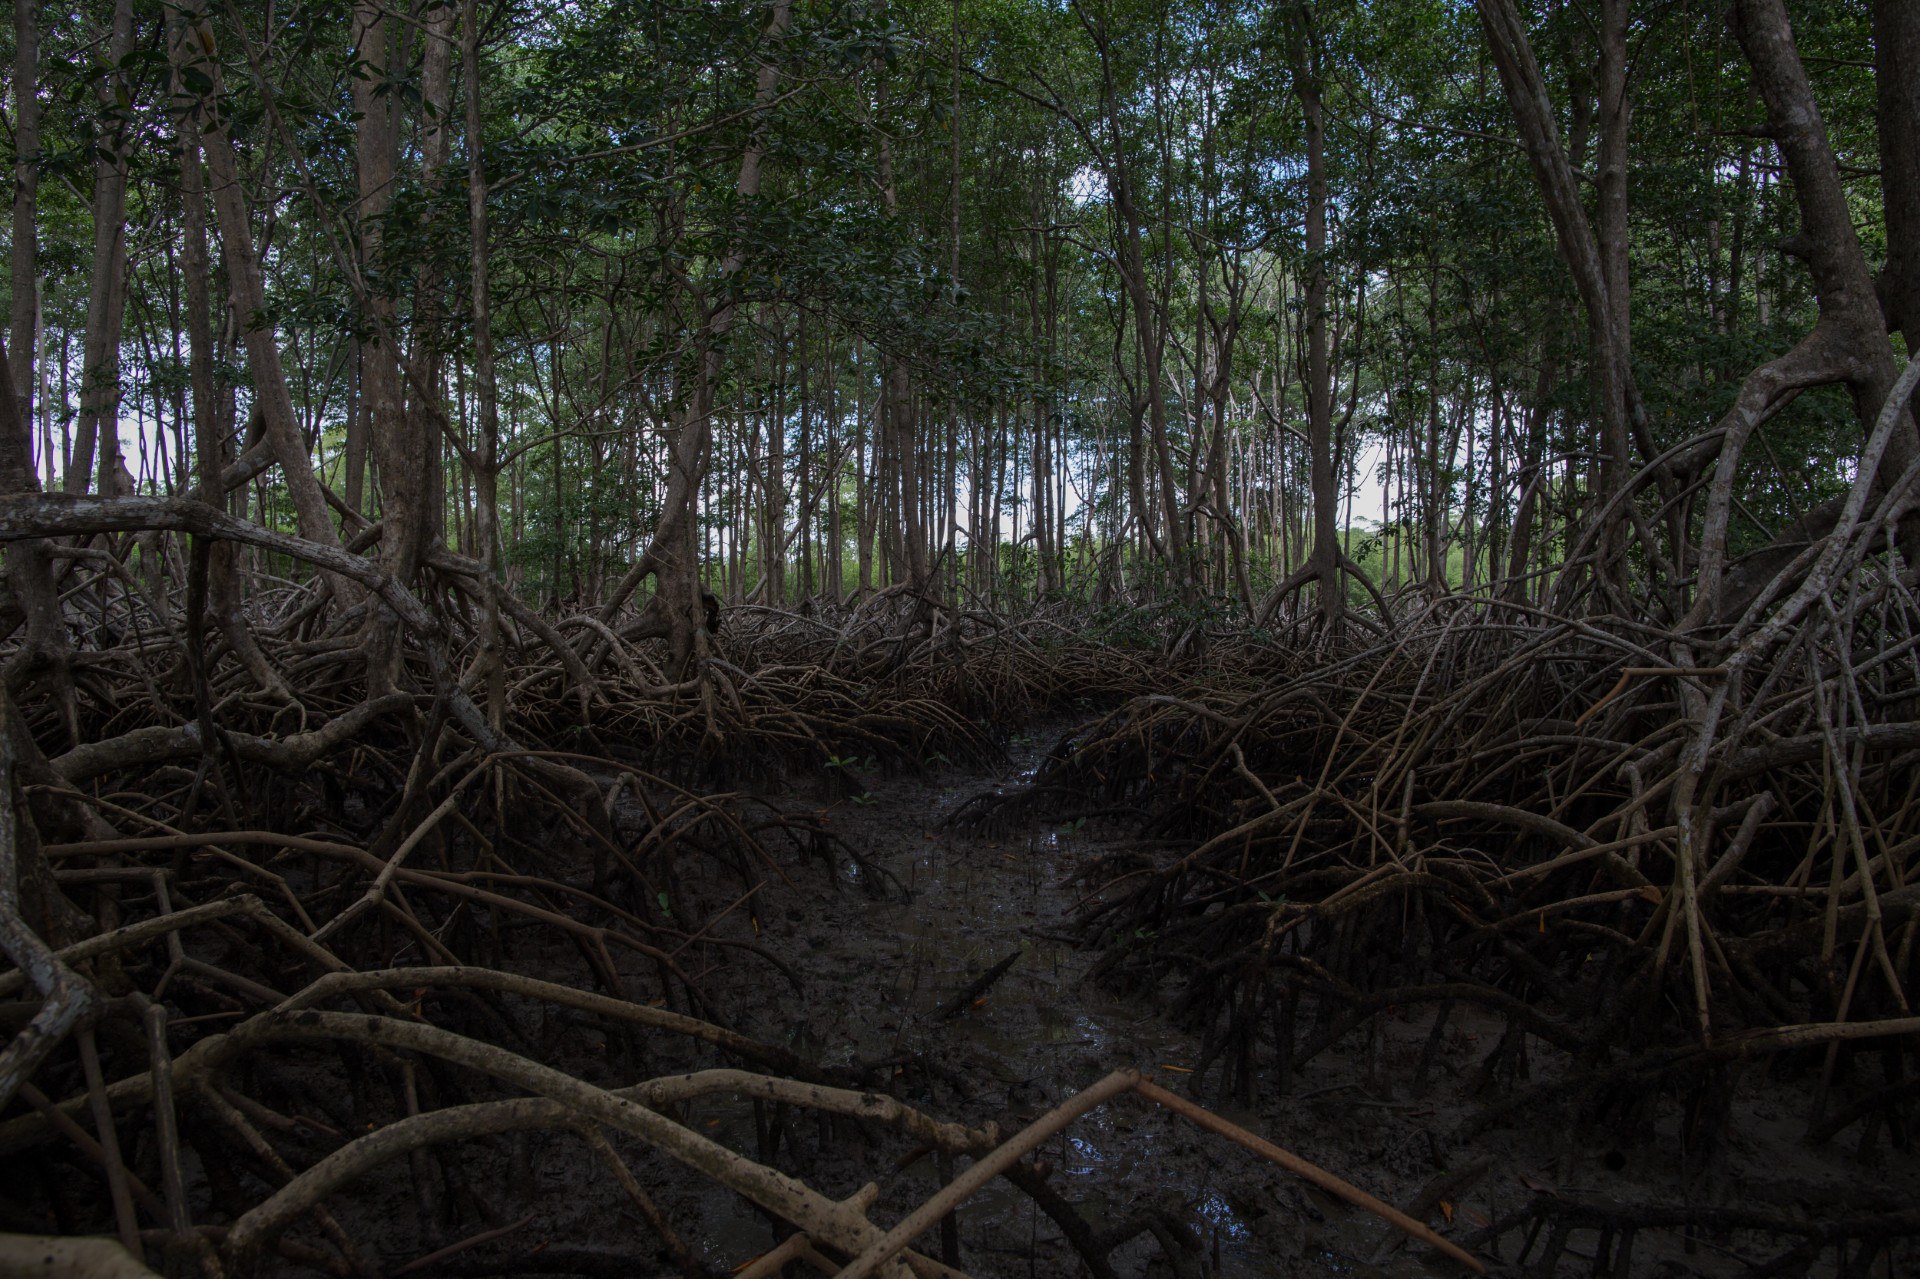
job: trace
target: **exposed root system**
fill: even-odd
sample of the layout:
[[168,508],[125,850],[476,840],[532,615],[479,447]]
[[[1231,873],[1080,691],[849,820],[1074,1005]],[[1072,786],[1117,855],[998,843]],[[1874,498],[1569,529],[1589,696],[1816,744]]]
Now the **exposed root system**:
[[[60,1274],[247,1273],[264,1264],[347,1276],[632,1269],[709,1274],[717,1258],[672,1224],[685,1197],[728,1190],[795,1233],[776,1255],[855,1273],[958,1273],[910,1246],[989,1180],[1004,1175],[1067,1229],[1098,1274],[1118,1240],[1097,1240],[1027,1155],[1083,1113],[1126,1091],[1140,1094],[1310,1176],[1472,1267],[1479,1263],[1428,1227],[1124,1070],[1002,1142],[867,1089],[864,1069],[826,1069],[790,1047],[744,1035],[709,981],[724,966],[799,988],[802,976],[757,940],[770,884],[795,892],[847,857],[874,894],[910,891],[813,811],[726,787],[728,777],[802,771],[857,795],[863,771],[994,750],[973,714],[1003,698],[1025,713],[1143,685],[1149,661],[1092,643],[1050,648],[1023,627],[961,623],[908,644],[859,638],[871,623],[852,613],[822,652],[817,618],[755,618],[681,684],[668,684],[639,647],[590,617],[504,627],[497,661],[462,607],[456,563],[434,611],[364,561],[181,504],[132,502],[113,513],[211,538],[251,540],[338,573],[258,600],[266,620],[209,643],[203,595],[169,599],[104,578],[82,583],[69,680],[44,679],[23,661],[0,708],[0,841],[11,1041],[0,1060],[0,1139],[10,1226],[115,1233],[124,1251],[58,1249]],[[647,1241],[626,1253],[581,1243],[505,1261],[492,1245],[530,1222],[462,1152],[505,1149],[508,1194],[533,1141],[572,1141],[622,1194]],[[968,1165],[904,1222],[885,1232],[867,1219],[875,1188],[835,1201],[779,1166],[793,1114],[880,1128]],[[719,1094],[749,1100],[761,1122],[752,1157],[700,1133],[690,1112]],[[403,626],[391,663],[367,660],[356,613],[319,607],[348,588],[378,599]],[[396,1194],[411,1195],[412,1256],[395,1263]]]
[[[1911,1151],[1919,1020],[1912,1005],[1920,911],[1914,805],[1920,792],[1913,601],[1895,582],[1872,579],[1807,634],[1780,643],[1760,662],[1686,668],[1661,659],[1671,636],[1449,603],[1369,648],[1285,654],[1248,647],[1183,687],[1134,697],[1061,741],[1024,791],[978,798],[963,821],[1100,818],[1128,823],[1148,838],[1087,869],[1079,918],[1107,980],[1131,989],[1168,987],[1207,1043],[1197,1073],[1246,1106],[1352,1036],[1371,1043],[1381,1020],[1420,1019],[1429,1031],[1413,1084],[1423,1090],[1448,1023],[1468,1014],[1503,1027],[1478,1081],[1510,1087],[1461,1121],[1457,1140],[1497,1126],[1567,1123],[1632,1133],[1666,1102],[1682,1106],[1688,1162],[1708,1186],[1729,1119],[1747,1087],[1799,1081],[1804,1131],[1817,1142],[1848,1133]],[[1631,1247],[1631,1230],[1708,1225],[1705,1216],[1617,1213],[1554,1198],[1478,1237],[1551,1226],[1539,1273],[1553,1273],[1571,1230],[1600,1230],[1602,1256]],[[1768,1273],[1803,1273],[1816,1253],[1852,1242],[1841,1272],[1853,1273],[1917,1224],[1899,1212],[1863,1223],[1767,1221],[1798,1242]],[[1719,723],[1686,713],[1736,680],[1745,665],[1745,686],[1711,702]]]

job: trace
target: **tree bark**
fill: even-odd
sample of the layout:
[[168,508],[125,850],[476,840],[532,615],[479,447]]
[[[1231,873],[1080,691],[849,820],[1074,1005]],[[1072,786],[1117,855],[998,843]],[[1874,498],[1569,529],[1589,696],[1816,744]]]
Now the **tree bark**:
[[1622,377],[1621,393],[1629,398],[1621,407],[1630,426],[1633,410],[1630,288],[1629,155],[1631,108],[1628,91],[1630,0],[1602,0],[1600,8],[1597,207],[1596,232],[1605,291],[1612,356]]
[[[441,260],[429,252],[416,270],[411,340],[408,355],[410,393],[405,396],[406,427],[421,470],[417,496],[423,511],[414,553],[424,559],[435,545],[446,543],[446,476],[442,463],[449,452],[441,427],[448,415],[442,399],[444,381]],[[444,186],[455,125],[451,92],[458,8],[450,3],[430,7],[421,29],[423,42],[420,80],[423,108],[419,124],[420,178],[422,189],[436,197]],[[430,210],[428,234],[436,240],[444,232]],[[431,210],[439,206],[436,198],[428,203]]]
[[1272,590],[1258,612],[1264,626],[1285,599],[1310,581],[1316,584],[1317,609],[1326,634],[1335,635],[1343,629],[1347,610],[1342,569],[1351,566],[1341,545],[1339,510],[1340,486],[1334,446],[1333,377],[1327,309],[1327,219],[1331,192],[1326,166],[1321,54],[1309,7],[1302,4],[1293,17],[1291,60],[1293,87],[1303,115],[1307,166],[1307,204],[1305,222],[1305,324],[1308,469],[1314,531],[1306,562]]
[[[36,208],[39,120],[37,97],[38,0],[16,0],[16,51],[14,85],[16,168],[12,218],[10,351],[1,357],[0,414],[0,493],[37,493],[42,486],[33,457],[32,422],[35,335],[37,328]],[[37,539],[18,544],[7,555],[7,579],[19,611],[6,627],[25,621],[25,641],[5,671],[7,688],[23,687],[27,680],[42,676],[53,693],[70,736],[77,740],[77,709],[74,702],[70,662],[71,642],[60,608],[49,544]]]
[[486,677],[486,713],[497,730],[504,721],[506,695],[504,654],[501,628],[498,501],[498,387],[492,336],[489,256],[490,252],[479,57],[479,13],[477,0],[465,0],[462,22],[462,58],[465,87],[465,122],[468,163],[471,276],[470,287],[474,340],[474,363],[478,445],[474,476],[476,494],[475,537],[483,570],[483,615],[480,642]]
[[[1109,33],[1101,22],[1082,14],[1082,21],[1099,54],[1101,74],[1100,102],[1105,134],[1104,154],[1098,156],[1116,217],[1114,262],[1132,316],[1138,376],[1132,387],[1132,418],[1128,460],[1135,516],[1151,549],[1167,566],[1180,597],[1191,597],[1193,570],[1172,462],[1164,373],[1168,319],[1152,292],[1145,254],[1144,214],[1140,206],[1134,166],[1128,155],[1120,91],[1116,79]],[[1155,491],[1149,500],[1146,450],[1151,448]],[[1119,343],[1125,339],[1116,334],[1116,369],[1125,381]]]
[[[1737,0],[1730,14],[1735,35],[1745,53],[1767,110],[1769,131],[1786,164],[1801,216],[1801,230],[1781,248],[1807,263],[1820,313],[1813,330],[1794,349],[1749,374],[1723,422],[1718,464],[1704,513],[1696,599],[1686,625],[1731,620],[1745,612],[1779,570],[1794,560],[1794,547],[1823,536],[1841,510],[1838,502],[1812,510],[1730,575],[1727,571],[1727,537],[1741,448],[1788,394],[1806,387],[1843,382],[1850,390],[1857,420],[1870,429],[1900,372],[1886,334],[1886,318],[1857,233],[1824,121],[1812,92],[1781,0]],[[1920,436],[1911,413],[1903,410],[1884,451],[1874,483],[1877,489],[1920,462]],[[1897,538],[1910,559],[1920,537],[1920,514],[1910,512],[1901,522]]]
[[40,110],[37,98],[40,0],[15,0],[16,46],[12,85],[15,162],[12,200],[9,346],[13,384],[20,397],[19,420],[28,429],[28,448],[30,456],[33,415],[33,374],[37,313],[37,237],[36,220],[39,161]]
[[[1587,217],[1574,168],[1560,142],[1551,101],[1525,25],[1512,0],[1477,0],[1478,10],[1532,170],[1541,189],[1560,252],[1583,303],[1600,424],[1601,466],[1595,509],[1604,509],[1626,477],[1637,394],[1633,385],[1624,321],[1626,300],[1613,294],[1626,288],[1626,154],[1628,109],[1626,98],[1625,0],[1606,0],[1602,26],[1601,144],[1603,245]],[[1604,538],[1608,555],[1625,545],[1616,525]],[[1643,440],[1640,447],[1651,456],[1652,446]]]
[[[738,310],[737,282],[748,258],[744,227],[737,227],[718,269],[715,295],[697,335],[690,379],[692,386],[668,431],[668,488],[651,544],[604,604],[599,620],[610,623],[624,601],[651,575],[658,589],[632,630],[635,635],[664,638],[668,642],[670,670],[677,680],[699,673],[704,666],[709,613],[699,577],[698,501],[709,453],[712,414],[724,364],[725,346]],[[770,53],[761,60],[756,82],[754,131],[743,152],[735,191],[748,204],[759,196],[765,152],[764,115],[773,100],[779,74],[778,63]],[[774,0],[765,39],[774,45],[784,38],[790,22],[791,0]]]
[[[60,609],[49,545],[44,540],[32,539],[18,543],[7,554],[7,578],[25,624],[25,642],[5,667],[5,683],[8,689],[21,689],[32,679],[43,678],[59,706],[70,737],[79,740],[70,665],[71,643]],[[11,363],[0,351],[0,494],[34,494],[40,491],[38,474],[31,462],[30,426],[20,413],[20,399],[13,382]]]
[[[382,259],[385,217],[391,207],[396,173],[397,135],[396,106],[389,75],[391,34],[384,7],[375,0],[356,0],[351,23],[355,61],[352,94],[358,120],[355,150],[358,198],[353,221],[358,247],[356,266],[364,283],[363,303],[373,338],[362,346],[360,409],[378,468],[382,532],[379,555],[386,569],[402,584],[411,585],[422,561],[429,522],[424,481],[437,452],[417,429],[423,415],[406,411],[392,279]],[[385,614],[374,616],[367,651],[371,686],[380,692],[393,688],[399,676],[398,620]]]
[[122,468],[117,412],[121,394],[118,357],[125,297],[125,202],[126,184],[125,127],[112,119],[123,110],[118,99],[127,89],[120,65],[132,49],[131,0],[116,0],[107,54],[114,71],[101,79],[99,106],[106,135],[97,140],[93,202],[94,246],[83,360],[83,380],[73,459],[63,479],[63,488],[70,493],[87,493],[99,447],[100,494],[114,497]]
[[1305,123],[1308,194],[1305,233],[1306,266],[1307,390],[1310,483],[1314,515],[1314,540],[1307,565],[1317,584],[1317,599],[1322,622],[1330,635],[1340,631],[1345,611],[1345,594],[1339,571],[1338,481],[1333,462],[1332,419],[1332,386],[1327,309],[1327,219],[1329,199],[1319,47],[1307,9],[1303,5],[1295,72],[1296,89]]
[[[199,500],[224,509],[229,506],[227,470],[233,459],[231,441],[217,426],[209,255],[206,233],[206,199],[198,108],[190,106],[180,113],[176,126],[181,192],[181,271],[185,297],[189,345],[188,360]],[[238,547],[219,540],[206,548],[207,601],[216,623],[237,658],[264,690],[288,702],[294,695],[266,657],[244,617],[237,577],[239,562]],[[181,72],[193,62],[193,33],[185,24],[173,22],[167,41],[173,68],[173,92],[178,102],[193,101]]]
[[1876,63],[1877,117],[1888,256],[1880,290],[1890,328],[1901,331],[1910,354],[1920,350],[1920,6],[1909,0],[1874,0],[1873,23]]
[[[923,600],[931,587],[928,549],[920,487],[919,425],[907,368],[897,354],[883,348],[881,412],[896,463],[888,493],[898,495],[898,519],[894,529],[903,544],[898,558],[909,593]],[[879,178],[886,214],[890,220],[898,217],[898,193],[890,134],[883,131],[879,138]],[[877,93],[880,110],[884,112],[887,96],[884,78]]]
[[[211,179],[211,190],[235,311],[243,335],[266,438],[282,469],[300,534],[306,540],[337,548],[340,540],[311,464],[308,448],[293,407],[273,327],[267,317],[264,281],[254,245],[236,153],[225,121],[216,108],[224,93],[215,37],[197,0],[191,0],[180,9],[199,48],[190,65],[205,77],[207,87],[196,106],[201,113],[202,147]],[[336,584],[345,588],[346,580],[336,578]]]

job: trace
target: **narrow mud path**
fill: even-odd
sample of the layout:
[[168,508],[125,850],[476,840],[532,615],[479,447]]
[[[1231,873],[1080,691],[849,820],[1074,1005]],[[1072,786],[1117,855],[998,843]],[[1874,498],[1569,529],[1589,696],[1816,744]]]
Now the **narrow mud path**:
[[[753,1032],[788,1043],[829,1065],[872,1064],[908,1100],[941,1116],[1013,1130],[1115,1067],[1134,1066],[1184,1092],[1201,1046],[1165,1006],[1108,991],[1085,977],[1096,956],[1079,948],[1068,930],[1083,865],[1113,848],[1113,834],[1041,824],[998,834],[955,829],[947,820],[974,795],[1023,783],[1052,737],[1038,730],[1014,737],[1004,765],[980,770],[934,762],[924,772],[887,777],[856,764],[846,771],[844,796],[822,795],[830,826],[870,863],[866,870],[843,853],[835,857],[835,888],[821,893],[824,865],[794,876],[811,897],[771,922],[758,941],[804,976],[804,994],[785,989],[755,1009]],[[1149,1227],[1112,1255],[1119,1275],[1441,1274],[1402,1252],[1370,1265],[1387,1228],[1154,1108],[1127,1098],[1080,1121],[1044,1153],[1055,1185],[1100,1231],[1130,1223]],[[1059,1230],[1025,1195],[1003,1182],[993,1182],[959,1213],[962,1264],[976,1275],[1068,1275],[1083,1269]],[[810,1149],[809,1179],[839,1195],[871,1179],[883,1185],[875,1220],[893,1220],[939,1185],[930,1157],[893,1177],[860,1142]],[[745,1208],[716,1201],[706,1213],[700,1231],[717,1253],[739,1259],[771,1243],[769,1227]],[[746,1150],[757,1140],[756,1118],[743,1107],[716,1107],[710,1124]],[[1014,954],[1014,964],[981,995],[944,1018],[938,1015],[979,976]],[[1330,1152],[1294,1133],[1265,1133],[1317,1160]],[[1336,1157],[1328,1164],[1385,1193],[1381,1179]],[[1258,1130],[1262,1120],[1209,1097],[1202,1100]],[[1325,1093],[1326,1105],[1350,1111],[1351,1095],[1337,1085]],[[1180,1254],[1178,1270],[1164,1259],[1169,1243]]]

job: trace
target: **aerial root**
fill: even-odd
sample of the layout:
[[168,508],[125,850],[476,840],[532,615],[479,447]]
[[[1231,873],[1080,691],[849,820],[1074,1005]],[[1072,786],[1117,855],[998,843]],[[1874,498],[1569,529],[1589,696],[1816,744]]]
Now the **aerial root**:
[[[977,797],[961,814],[969,822],[1068,820],[1090,813],[1143,837],[1079,867],[1081,932],[1104,951],[1097,974],[1123,988],[1171,987],[1205,1041],[1191,1084],[1249,1104],[1381,1017],[1437,1008],[1420,1075],[1428,1074],[1450,1010],[1471,1006],[1508,1027],[1467,1087],[1528,1074],[1530,1051],[1554,1054],[1548,1077],[1468,1116],[1456,1138],[1558,1106],[1590,1121],[1663,1094],[1690,1098],[1725,1061],[1762,1057],[1805,1079],[1811,1132],[1883,1118],[1896,1133],[1910,1131],[1920,902],[1920,842],[1909,837],[1920,780],[1920,725],[1911,721],[1917,607],[1904,590],[1873,590],[1875,567],[1850,605],[1764,652],[1736,644],[1725,661],[1659,660],[1689,645],[1644,626],[1608,629],[1483,602],[1436,610],[1377,643],[1220,656],[1204,676],[1133,698],[1073,730],[1021,790]],[[1705,1160],[1719,1129],[1705,1120],[1689,1134]],[[1713,1076],[1729,1100],[1745,1077]]]

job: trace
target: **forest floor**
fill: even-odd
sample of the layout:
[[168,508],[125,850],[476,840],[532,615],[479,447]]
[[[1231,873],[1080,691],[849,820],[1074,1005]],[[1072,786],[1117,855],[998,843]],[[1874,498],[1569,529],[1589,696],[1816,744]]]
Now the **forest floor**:
[[[1110,1072],[1130,1068],[1423,1221],[1506,1277],[1920,1274],[1910,1230],[1866,1251],[1875,1213],[1907,1220],[1920,1196],[1912,1123],[1896,1105],[1862,1112],[1824,1143],[1809,1141],[1810,1115],[1845,1113],[1855,1095],[1909,1097],[1898,1057],[1875,1045],[1721,1057],[1699,1070],[1608,1076],[1636,1050],[1601,1030],[1594,1052],[1561,1030],[1606,996],[1605,979],[1564,982],[1596,943],[1530,897],[1487,898],[1510,928],[1481,930],[1512,961],[1497,987],[1464,979],[1465,949],[1440,950],[1416,924],[1420,898],[1377,897],[1361,931],[1334,934],[1325,882],[1241,877],[1233,919],[1204,900],[1182,913],[1137,908],[1143,896],[1178,902],[1197,847],[1235,820],[1225,770],[1205,768],[1191,701],[1155,692],[1094,723],[1090,707],[1120,699],[1093,686],[1052,700],[1080,710],[987,738],[978,721],[951,711],[939,736],[867,740],[879,756],[748,772],[748,750],[726,755],[732,774],[630,782],[609,750],[585,765],[612,818],[596,831],[550,821],[525,784],[469,793],[469,817],[498,831],[518,870],[503,877],[450,841],[409,870],[408,929],[385,917],[352,935],[354,967],[405,971],[435,956],[698,1015],[757,1041],[747,1063],[800,1079],[891,1094],[928,1116],[1009,1135]],[[1079,1279],[1093,1255],[1102,1279],[1462,1275],[1456,1263],[1139,1096],[1122,1096],[1076,1121],[1008,1179],[990,1181],[917,1249],[979,1279]],[[546,1123],[540,1128],[448,1140],[429,1157],[384,1156],[328,1192],[341,1257],[332,1259],[306,1224],[264,1272],[426,1279],[561,1274],[603,1279],[735,1272],[794,1231],[631,1134]],[[237,1059],[218,1087],[273,1132],[274,1168],[220,1136],[216,1102],[185,1106],[184,1182],[196,1217],[225,1232],[298,1166],[313,1170],[406,1116],[494,1098],[501,1086],[465,1066],[351,1046],[292,1043]],[[736,1088],[660,1106],[671,1121],[840,1201],[876,1184],[868,1218],[884,1229],[927,1201],[959,1168],[893,1127],[747,1098]],[[610,1091],[733,1062],[696,1038],[638,1028],[555,994],[485,999],[453,982],[401,977],[411,1009],[364,1026],[422,1020]],[[0,1226],[100,1234],[98,1171],[22,1139],[20,1162],[0,1161]],[[189,935],[195,967],[173,990],[198,1052],[247,1011],[193,975],[242,970],[248,997],[277,1003],[291,982],[238,932]],[[1204,985],[1203,965],[1262,965],[1261,927],[1292,910],[1291,959],[1334,992],[1289,1010]],[[1275,785],[1327,748],[1260,702],[1230,719]],[[333,910],[360,881],[286,853],[271,861],[312,908]],[[652,941],[600,952],[554,921],[573,900]],[[1185,835],[1143,839],[1141,804],[1170,796],[1213,808]],[[1523,865],[1538,853],[1462,837],[1443,856]],[[302,797],[333,806],[306,782],[260,824],[311,825]],[[1383,953],[1402,961],[1371,986],[1398,1007],[1344,981]],[[450,895],[473,880],[521,885],[531,901]],[[1340,849],[1352,820],[1335,812],[1300,830]],[[1144,788],[1077,786],[1065,759],[1100,781],[1131,768]],[[1652,905],[1633,888],[1606,894],[1627,926]],[[124,1061],[144,1061],[147,1044],[117,1031],[101,1040]],[[1250,1052],[1219,1051],[1236,1014],[1254,1027]],[[158,959],[133,961],[115,979],[152,983]],[[1474,794],[1475,773],[1436,782],[1437,795]],[[340,818],[371,843],[351,787]],[[1053,1215],[1080,1216],[1093,1242],[1071,1240]],[[151,1170],[152,1142],[131,1141],[129,1164]],[[195,896],[220,882],[196,856]],[[1257,854],[1278,865],[1286,848],[1272,836]],[[85,1098],[70,1065],[57,1094]],[[678,754],[681,774],[703,767],[691,748]],[[1114,743],[1158,742],[1130,758]]]
[[[1048,723],[1016,735],[998,766],[976,768],[940,763],[890,776],[863,769],[782,789],[784,807],[817,805],[866,865],[842,856],[792,873],[794,886],[772,882],[756,914],[732,922],[798,976],[798,989],[749,959],[730,962],[708,980],[748,1034],[790,1046],[829,1067],[864,1066],[910,1103],[943,1118],[1013,1130],[1112,1069],[1132,1066],[1460,1239],[1544,1195],[1632,1205],[1703,1205],[1844,1215],[1897,1210],[1920,1199],[1920,1165],[1909,1151],[1859,1151],[1856,1137],[1818,1147],[1806,1143],[1805,1084],[1745,1079],[1731,1125],[1705,1167],[1687,1166],[1684,1106],[1661,1100],[1611,1126],[1570,1125],[1563,1114],[1525,1115],[1460,1142],[1451,1136],[1466,1118],[1553,1067],[1519,1052],[1515,1068],[1491,1070],[1504,1023],[1459,1007],[1434,1037],[1431,1009],[1376,1019],[1315,1058],[1283,1092],[1264,1074],[1251,1107],[1224,1093],[1220,1069],[1196,1076],[1201,1037],[1179,1017],[1180,990],[1115,992],[1087,976],[1097,956],[1080,948],[1072,928],[1085,866],[1137,839],[1101,824],[972,830],[949,821],[972,797],[1022,786],[1062,726]],[[1164,1112],[1124,1098],[1080,1121],[1044,1152],[1056,1186],[1102,1231],[1130,1222],[1142,1231],[1111,1256],[1119,1275],[1450,1275],[1464,1272],[1382,1224]],[[959,1212],[960,1265],[975,1275],[1070,1275],[1083,1270],[1060,1230],[1024,1195],[996,1181]],[[879,1180],[876,1221],[897,1220],[939,1186],[932,1156],[905,1167],[857,1134],[821,1132],[822,1141],[789,1138],[799,1174],[836,1198]],[[1689,1240],[1663,1230],[1641,1240],[1632,1274],[1741,1274],[1779,1251],[1734,1231]],[[734,1266],[777,1241],[771,1227],[738,1199],[706,1194],[684,1225],[711,1262]],[[736,1149],[751,1150],[761,1123],[748,1102],[705,1102],[700,1122]],[[1017,951],[1020,958],[985,994],[944,1019],[936,1014],[974,978]],[[1589,1273],[1591,1236],[1559,1259],[1567,1273]]]

